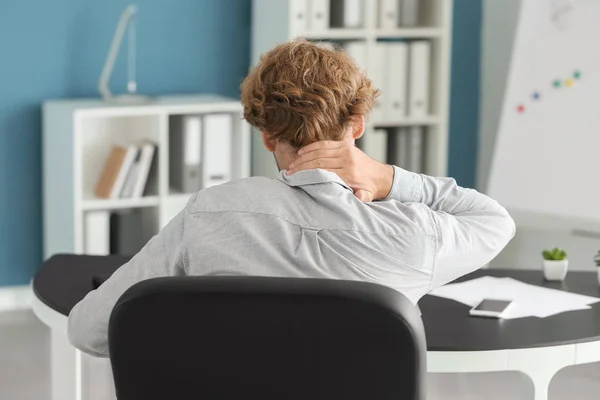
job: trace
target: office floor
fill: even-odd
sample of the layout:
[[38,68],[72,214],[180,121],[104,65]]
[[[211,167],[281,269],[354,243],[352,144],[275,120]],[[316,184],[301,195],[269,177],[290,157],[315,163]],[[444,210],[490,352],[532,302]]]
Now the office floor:
[[[49,368],[49,331],[30,311],[0,312],[0,398],[10,400],[49,400],[50,383]],[[503,373],[459,374],[433,374],[429,376],[430,399],[493,400],[507,399],[518,400],[532,399],[533,393],[532,385],[523,374]],[[600,363],[567,368],[560,372],[551,384],[550,400],[575,399],[579,400],[596,399],[600,390]],[[91,400],[108,400],[112,397],[106,384],[109,377],[104,364],[99,363],[92,366],[93,375],[91,379],[93,384],[87,398]]]

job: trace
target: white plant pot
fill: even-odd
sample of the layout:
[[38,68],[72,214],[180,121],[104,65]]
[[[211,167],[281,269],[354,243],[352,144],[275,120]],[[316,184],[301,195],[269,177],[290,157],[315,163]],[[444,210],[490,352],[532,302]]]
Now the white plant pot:
[[566,276],[568,269],[568,259],[563,260],[543,260],[543,266],[544,276],[546,280],[551,281],[562,281]]
[[600,286],[600,267],[596,267],[598,279],[598,280]]

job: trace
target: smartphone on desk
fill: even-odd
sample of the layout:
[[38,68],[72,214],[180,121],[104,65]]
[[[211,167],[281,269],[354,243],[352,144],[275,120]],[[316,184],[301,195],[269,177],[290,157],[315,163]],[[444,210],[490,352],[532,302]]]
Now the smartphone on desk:
[[483,299],[482,301],[470,310],[470,315],[473,316],[493,318],[502,318],[505,313],[509,310],[513,303],[513,300],[493,299]]

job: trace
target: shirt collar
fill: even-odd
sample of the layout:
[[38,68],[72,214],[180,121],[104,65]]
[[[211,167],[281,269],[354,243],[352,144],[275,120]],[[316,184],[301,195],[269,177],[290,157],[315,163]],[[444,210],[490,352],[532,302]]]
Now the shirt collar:
[[300,171],[291,175],[287,175],[287,170],[281,170],[278,179],[288,185],[293,187],[298,186],[302,186],[326,183],[336,183],[351,191],[353,190],[335,173],[321,169],[311,169],[309,170]]

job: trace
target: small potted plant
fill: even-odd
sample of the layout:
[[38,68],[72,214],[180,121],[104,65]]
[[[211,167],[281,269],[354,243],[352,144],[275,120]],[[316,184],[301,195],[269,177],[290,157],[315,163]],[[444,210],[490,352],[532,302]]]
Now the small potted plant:
[[544,275],[545,279],[549,281],[560,281],[564,280],[568,270],[568,261],[566,252],[562,249],[556,247],[551,250],[544,250],[542,254],[544,259],[543,263],[543,267]]

